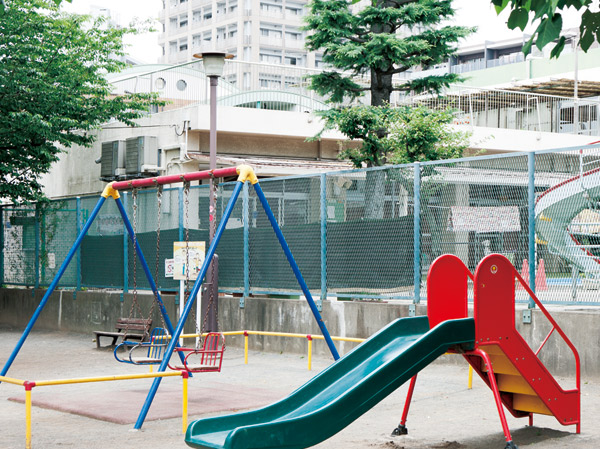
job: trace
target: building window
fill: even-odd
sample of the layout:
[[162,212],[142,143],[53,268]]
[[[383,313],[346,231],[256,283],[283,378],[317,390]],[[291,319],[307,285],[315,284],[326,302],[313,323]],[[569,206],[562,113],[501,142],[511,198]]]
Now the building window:
[[197,11],[193,11],[193,14],[192,19],[193,23],[197,23],[201,22],[202,14],[201,10],[195,10]]
[[184,91],[187,87],[187,83],[185,80],[181,79],[177,81],[176,86],[179,91]]
[[208,20],[212,19],[212,10],[209,6],[209,8],[205,8],[204,11],[203,20]]
[[179,51],[187,51],[188,47],[188,43],[186,38],[185,40],[180,41],[179,46]]
[[159,90],[161,90],[165,88],[166,84],[166,82],[164,78],[160,77],[156,79],[155,83],[155,87]]

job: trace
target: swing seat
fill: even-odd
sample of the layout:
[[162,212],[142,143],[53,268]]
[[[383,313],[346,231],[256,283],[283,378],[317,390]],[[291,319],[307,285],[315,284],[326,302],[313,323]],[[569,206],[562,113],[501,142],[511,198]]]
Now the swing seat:
[[206,372],[220,372],[222,363],[223,355],[225,348],[225,340],[222,333],[212,332],[205,337],[203,345],[201,349],[181,347],[175,349],[174,351],[185,353],[184,364],[169,364],[169,368],[173,370],[185,371],[193,373]]
[[[138,342],[124,341],[116,347],[113,353],[117,361],[137,365],[157,365],[162,363],[163,352],[168,344],[168,332],[163,328],[158,327],[153,329],[148,342]],[[127,357],[119,357],[118,353],[121,348],[127,351]]]

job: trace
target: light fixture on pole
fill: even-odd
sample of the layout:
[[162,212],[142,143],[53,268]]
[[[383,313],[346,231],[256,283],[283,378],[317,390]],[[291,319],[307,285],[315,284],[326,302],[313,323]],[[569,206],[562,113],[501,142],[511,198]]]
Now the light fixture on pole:
[[[217,105],[217,92],[218,80],[223,74],[225,59],[232,59],[233,55],[220,52],[205,52],[192,55],[193,57],[202,60],[205,73],[210,81],[210,120],[209,143],[209,166],[210,170],[216,169],[217,142],[216,137]],[[216,231],[216,214],[215,185],[211,178],[209,181],[209,242],[212,242],[214,236]],[[208,315],[208,331],[217,331],[218,324],[216,320],[218,295],[211,301],[214,306]],[[212,262],[207,274],[206,285],[212,291],[215,278],[213,268]],[[210,304],[202,304],[202,308],[210,307]],[[202,316],[206,316],[206,311],[202,310]]]

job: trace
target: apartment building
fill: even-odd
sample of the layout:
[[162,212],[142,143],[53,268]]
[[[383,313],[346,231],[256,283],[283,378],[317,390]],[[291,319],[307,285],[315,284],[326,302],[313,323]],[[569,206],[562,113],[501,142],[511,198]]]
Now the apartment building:
[[161,63],[175,64],[193,60],[193,54],[209,51],[218,51],[230,53],[237,59],[250,62],[288,65],[309,68],[321,67],[321,55],[308,52],[304,49],[305,33],[302,29],[304,17],[306,13],[307,0],[163,0],[163,8],[159,16],[163,30],[158,42],[162,49]]

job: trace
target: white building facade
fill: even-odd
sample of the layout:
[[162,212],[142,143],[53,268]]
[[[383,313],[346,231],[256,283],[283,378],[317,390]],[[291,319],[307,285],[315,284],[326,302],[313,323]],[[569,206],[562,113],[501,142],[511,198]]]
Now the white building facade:
[[308,52],[304,49],[306,32],[302,30],[303,18],[307,12],[307,0],[163,0],[163,8],[159,16],[163,30],[158,42],[162,49],[161,63],[173,64],[181,63],[193,60],[193,54],[211,51],[227,52],[239,60],[272,64],[280,64],[310,68],[320,67],[321,63],[321,55]]

